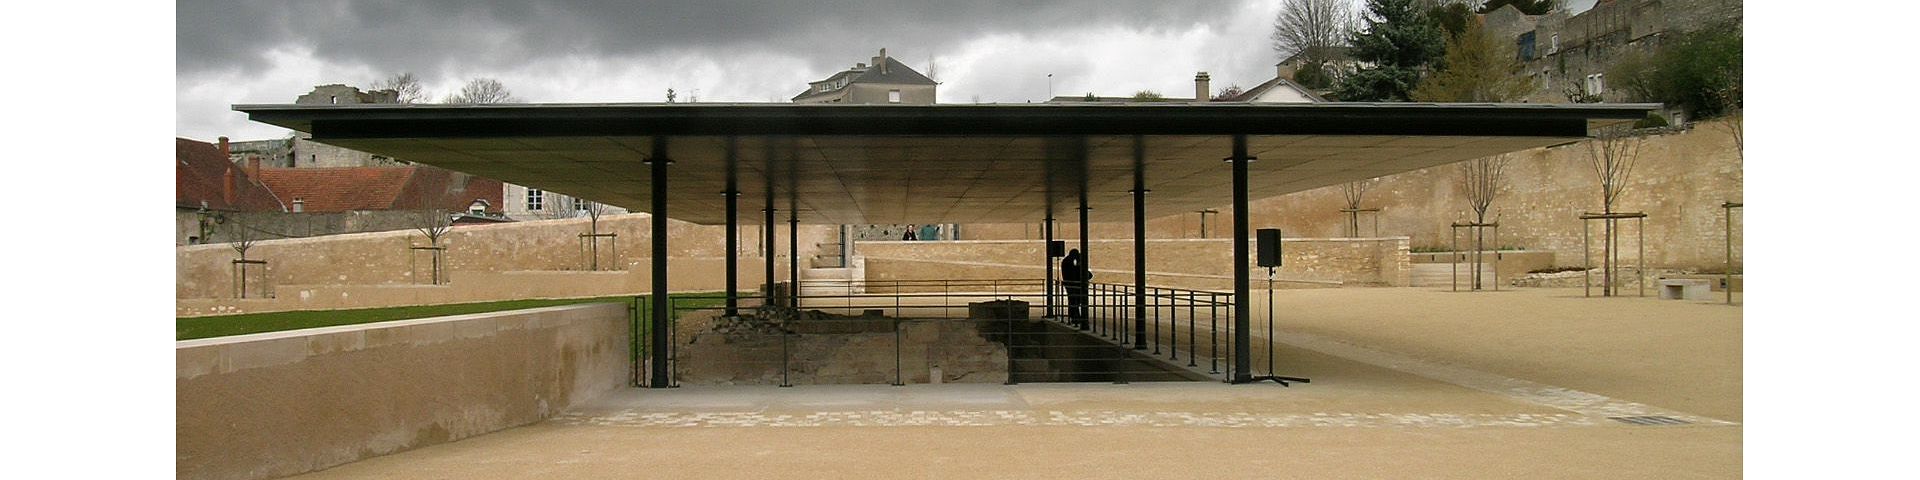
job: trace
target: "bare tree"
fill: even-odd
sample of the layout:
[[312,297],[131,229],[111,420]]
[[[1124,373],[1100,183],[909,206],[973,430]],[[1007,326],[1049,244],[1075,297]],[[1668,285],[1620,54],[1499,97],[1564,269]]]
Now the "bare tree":
[[[578,200],[577,214],[584,215],[589,219],[589,231],[584,237],[587,242],[587,253],[590,259],[589,264],[590,270],[598,271],[599,255],[599,245],[602,238],[615,238],[610,234],[602,234],[598,228],[598,222],[602,216],[608,212],[608,207],[602,203],[584,200]],[[617,258],[617,248],[614,254]]]
[[1474,213],[1474,223],[1487,223],[1488,213],[1493,202],[1505,188],[1504,177],[1505,169],[1511,160],[1511,154],[1501,154],[1496,156],[1479,158],[1463,163],[1463,187],[1470,206]]
[[1740,71],[1729,71],[1722,74],[1732,76],[1737,80],[1729,82],[1728,86],[1715,92],[1716,99],[1721,103],[1725,118],[1722,128],[1726,129],[1732,137],[1737,154],[1744,160],[1744,139],[1743,135],[1744,117],[1742,91],[1741,83],[1737,81]]
[[1345,45],[1349,32],[1353,29],[1354,17],[1349,0],[1283,0],[1280,13],[1275,18],[1271,35],[1272,47],[1284,58],[1298,56],[1309,64],[1317,66],[1332,60],[1334,49]]
[[446,97],[443,103],[454,104],[479,104],[512,103],[519,101],[502,83],[495,79],[489,78],[476,78],[471,80],[456,92]]
[[249,259],[248,254],[258,240],[257,232],[245,225],[236,217],[229,217],[226,222],[230,236],[233,240],[230,246],[240,258],[232,261],[234,282],[237,298],[246,298],[247,286],[247,273],[251,265],[265,262]]
[[[1473,247],[1473,266],[1471,272],[1473,290],[1481,289],[1485,250],[1485,229],[1489,227],[1488,215],[1492,204],[1505,188],[1505,169],[1512,159],[1508,153],[1466,161],[1462,165],[1462,189],[1474,214],[1471,224]],[[1493,245],[1497,251],[1500,245]]]
[[[1606,215],[1613,214],[1620,198],[1627,189],[1641,146],[1641,139],[1624,126],[1601,130],[1588,144],[1588,162],[1600,183],[1602,196],[1602,213]],[[1607,217],[1603,220],[1603,296],[1611,296],[1614,290],[1613,274],[1618,254],[1618,242],[1617,219]],[[1643,265],[1645,259],[1638,259]]]
[[1364,196],[1376,183],[1377,179],[1358,180],[1341,185],[1342,192],[1345,202],[1345,211],[1349,214],[1348,229],[1350,237],[1359,237],[1360,226],[1358,218]]
[[425,100],[427,97],[420,82],[416,76],[410,72],[404,72],[372,83],[371,88],[376,90],[385,89],[394,90],[397,94],[396,100],[398,103],[409,104]]
[[413,227],[427,239],[427,246],[411,246],[410,249],[415,252],[426,250],[430,255],[430,282],[437,285],[444,282],[444,247],[440,244],[451,228],[451,214],[445,207],[446,201],[434,201],[436,196],[423,196],[412,218]]

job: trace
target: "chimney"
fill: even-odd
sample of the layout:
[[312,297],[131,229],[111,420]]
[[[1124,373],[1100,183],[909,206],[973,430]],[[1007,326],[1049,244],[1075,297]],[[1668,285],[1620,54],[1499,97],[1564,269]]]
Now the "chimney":
[[888,73],[887,62],[888,56],[885,48],[880,48],[878,56],[873,57],[872,62],[880,71],[883,75]]
[[261,160],[259,156],[255,155],[249,155],[248,158],[246,174],[254,181],[260,181]]
[[229,138],[224,136],[218,137],[218,146],[221,157],[230,159],[230,145]]
[[1276,63],[1276,78],[1286,77],[1286,65],[1283,61],[1282,63]]
[[1210,75],[1206,72],[1202,71],[1197,73],[1194,79],[1195,83],[1195,102],[1209,102],[1211,97],[1210,82]]
[[223,198],[228,207],[233,207],[237,205],[237,188],[235,174],[235,168],[229,164],[228,168],[224,171],[223,186]]

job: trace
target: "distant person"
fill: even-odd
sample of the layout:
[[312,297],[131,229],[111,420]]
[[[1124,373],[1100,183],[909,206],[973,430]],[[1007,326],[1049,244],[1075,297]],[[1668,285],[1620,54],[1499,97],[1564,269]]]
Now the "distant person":
[[1063,259],[1061,263],[1062,280],[1068,293],[1070,323],[1077,328],[1086,329],[1091,327],[1088,321],[1088,292],[1090,280],[1092,276],[1083,254],[1077,249],[1072,249]]
[[937,224],[931,224],[920,227],[917,239],[934,240],[939,240],[942,238],[941,233],[941,226]]
[[917,240],[916,230],[916,226],[912,224],[909,224],[902,239],[904,241],[912,241]]

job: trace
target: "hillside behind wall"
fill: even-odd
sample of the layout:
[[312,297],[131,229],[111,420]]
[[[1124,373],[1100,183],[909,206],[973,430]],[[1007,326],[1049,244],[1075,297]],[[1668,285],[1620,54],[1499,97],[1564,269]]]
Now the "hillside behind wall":
[[[1697,123],[1690,129],[1644,136],[1639,158],[1616,211],[1645,212],[1647,255],[1653,268],[1688,269],[1718,269],[1725,263],[1725,225],[1721,203],[1743,200],[1743,162],[1724,120]],[[1499,219],[1500,245],[1554,253],[1557,266],[1581,265],[1582,212],[1600,210],[1598,180],[1588,163],[1590,140],[1569,145],[1515,152],[1507,169],[1507,187],[1494,202],[1489,216]],[[1449,248],[1450,222],[1469,220],[1471,211],[1461,190],[1461,167],[1455,163],[1383,177],[1366,195],[1362,208],[1380,208],[1378,236],[1408,236],[1414,250]],[[1341,187],[1329,187],[1250,201],[1250,228],[1281,228],[1288,237],[1345,237],[1348,217]],[[1035,239],[1040,235],[1038,219],[1028,224],[971,224],[960,227],[962,240]],[[1183,213],[1148,219],[1147,238],[1200,238],[1200,213]],[[1222,205],[1206,219],[1207,238],[1230,237],[1232,205]],[[1131,224],[1117,222],[1090,224],[1090,236],[1096,239],[1132,239]],[[1622,261],[1634,265],[1634,227],[1627,221],[1622,232]],[[1735,265],[1740,264],[1743,218],[1739,209],[1733,211]],[[1077,239],[1078,224],[1062,221],[1055,226],[1057,239]],[[1373,218],[1361,216],[1362,234],[1373,237]]]

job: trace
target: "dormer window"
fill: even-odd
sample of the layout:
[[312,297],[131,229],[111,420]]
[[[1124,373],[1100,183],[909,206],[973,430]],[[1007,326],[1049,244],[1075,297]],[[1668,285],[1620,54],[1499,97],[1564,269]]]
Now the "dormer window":
[[468,209],[468,213],[472,215],[484,215],[488,204],[485,200],[478,200],[478,199],[471,203]]

